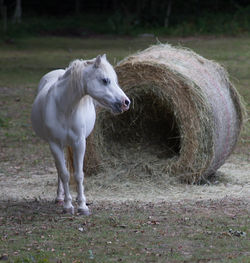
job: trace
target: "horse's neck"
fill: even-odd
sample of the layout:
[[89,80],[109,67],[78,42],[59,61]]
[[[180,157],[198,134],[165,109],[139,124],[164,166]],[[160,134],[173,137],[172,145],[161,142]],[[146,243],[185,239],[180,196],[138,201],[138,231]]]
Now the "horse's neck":
[[57,82],[55,87],[56,91],[56,96],[57,106],[60,110],[60,111],[65,113],[66,115],[71,113],[79,103],[80,101],[87,94],[84,94],[83,89],[81,89],[77,87],[72,87],[73,84],[71,80],[70,73],[67,74],[67,71]]

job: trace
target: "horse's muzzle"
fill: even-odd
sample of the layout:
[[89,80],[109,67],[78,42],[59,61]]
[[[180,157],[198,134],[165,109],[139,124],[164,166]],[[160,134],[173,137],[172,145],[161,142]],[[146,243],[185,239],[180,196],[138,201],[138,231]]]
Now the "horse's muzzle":
[[124,100],[122,104],[122,109],[123,111],[127,111],[129,108],[130,104],[130,100],[127,98],[125,99]]
[[114,104],[113,110],[114,108],[114,113],[121,113],[128,110],[130,105],[130,100],[127,98],[126,98],[122,101],[123,102],[119,101]]

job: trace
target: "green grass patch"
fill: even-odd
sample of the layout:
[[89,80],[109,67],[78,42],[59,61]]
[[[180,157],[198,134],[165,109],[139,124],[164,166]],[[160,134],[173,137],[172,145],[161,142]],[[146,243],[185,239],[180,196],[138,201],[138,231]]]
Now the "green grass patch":
[[[243,202],[228,200],[223,202],[197,202],[194,210],[190,209],[190,204],[176,204],[172,205],[165,203],[155,205],[151,204],[127,203],[121,204],[101,203],[91,206],[94,215],[88,217],[63,215],[60,208],[49,202],[16,202],[12,201],[2,202],[0,206],[1,214],[1,226],[0,255],[5,255],[10,262],[137,262],[181,262],[214,261],[220,261],[230,262],[235,259],[248,260],[249,256],[248,250],[250,243],[249,237],[237,237],[230,234],[229,229],[236,229],[242,231],[248,230],[250,225]],[[228,205],[235,214],[227,215]]]

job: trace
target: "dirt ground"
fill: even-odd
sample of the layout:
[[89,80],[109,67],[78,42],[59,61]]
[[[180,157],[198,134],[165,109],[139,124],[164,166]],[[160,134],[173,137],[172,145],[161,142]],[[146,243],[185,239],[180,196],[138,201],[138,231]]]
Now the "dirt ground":
[[[219,170],[213,179],[202,185],[191,185],[181,184],[173,180],[166,179],[165,183],[162,179],[156,183],[147,179],[145,182],[138,181],[124,180],[119,183],[115,180],[94,176],[85,178],[86,195],[89,202],[106,201],[122,202],[126,201],[159,202],[166,201],[171,202],[175,202],[187,200],[193,201],[202,200],[216,200],[226,198],[235,198],[245,200],[250,199],[250,161],[244,156],[233,154],[230,158]],[[30,199],[28,200],[40,199],[49,201],[55,199],[57,180],[56,170],[51,166],[46,174],[30,172],[20,172],[15,175],[7,176],[1,173],[0,180],[0,200],[13,200]],[[75,198],[75,192],[72,188],[72,194]]]

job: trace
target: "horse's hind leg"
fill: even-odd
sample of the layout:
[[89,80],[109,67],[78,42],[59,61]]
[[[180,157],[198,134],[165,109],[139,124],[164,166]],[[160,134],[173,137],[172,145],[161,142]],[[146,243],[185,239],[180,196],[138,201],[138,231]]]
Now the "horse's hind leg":
[[55,200],[55,203],[59,205],[63,205],[64,201],[64,190],[62,180],[61,180],[59,175],[58,174],[58,179],[57,192],[57,196]]
[[72,205],[72,198],[69,191],[69,173],[66,166],[65,161],[63,148],[58,145],[55,143],[51,142],[50,144],[50,148],[52,153],[55,160],[56,166],[58,173],[58,175],[61,180],[63,186],[64,192],[64,202],[63,211],[69,213],[73,214],[74,212],[74,208]]
[[74,172],[74,176],[77,183],[77,192],[78,212],[83,215],[88,215],[90,214],[89,209],[86,204],[86,198],[84,194],[84,189],[83,182],[84,178],[83,167],[83,163],[86,145],[86,141],[84,140],[79,141],[73,145],[73,156]]

